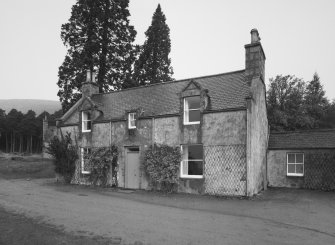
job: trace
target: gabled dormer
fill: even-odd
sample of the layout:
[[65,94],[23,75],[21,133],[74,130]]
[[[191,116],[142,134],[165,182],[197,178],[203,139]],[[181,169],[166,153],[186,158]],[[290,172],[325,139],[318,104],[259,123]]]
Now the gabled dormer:
[[102,116],[101,105],[92,100],[92,95],[98,93],[99,91],[97,84],[95,82],[95,73],[88,70],[86,80],[82,85],[81,89],[82,91],[82,97],[77,101],[75,105],[70,108],[63,116],[60,120],[62,125],[78,125],[80,132],[84,133],[88,133],[92,131],[92,124],[94,120]]
[[81,130],[79,130],[83,133],[88,133],[92,131],[92,125],[93,121],[99,118],[102,114],[101,110],[98,110],[100,106],[96,103],[89,97],[84,97],[82,103],[78,106],[77,110],[78,110],[80,114],[79,119],[80,117],[80,122],[79,126]]
[[185,87],[181,93],[181,99],[183,114],[183,125],[187,125],[200,124],[201,120],[201,113],[207,108],[208,102],[208,97],[207,93],[208,91],[204,89],[196,82],[192,80],[191,80],[187,86]]

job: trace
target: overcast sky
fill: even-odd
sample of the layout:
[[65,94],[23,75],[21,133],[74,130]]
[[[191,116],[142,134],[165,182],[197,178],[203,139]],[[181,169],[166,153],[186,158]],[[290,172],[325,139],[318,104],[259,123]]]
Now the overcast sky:
[[[169,24],[172,49],[170,55],[174,72],[174,79],[182,79],[227,72],[244,69],[245,61],[245,54],[244,45],[250,42],[250,31],[253,27],[258,29],[266,56],[266,80],[279,74],[290,74],[302,78],[306,81],[311,80],[314,72],[318,72],[329,99],[335,99],[335,81],[333,72],[335,53],[335,0],[255,0],[251,1],[197,0],[130,0],[131,23],[137,31],[136,43],[141,44],[145,41],[144,33],[149,26],[156,7],[159,2]],[[0,99],[41,99],[58,100],[57,93],[58,68],[61,64],[65,56],[66,50],[60,39],[60,30],[61,24],[66,23],[70,16],[73,0],[0,0],[1,13],[0,18],[0,68],[1,74]]]

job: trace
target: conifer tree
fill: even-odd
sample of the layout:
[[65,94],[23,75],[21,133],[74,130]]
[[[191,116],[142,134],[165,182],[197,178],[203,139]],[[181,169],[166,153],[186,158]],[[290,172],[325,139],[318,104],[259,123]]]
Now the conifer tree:
[[67,111],[81,96],[80,91],[81,85],[85,80],[86,69],[97,70],[97,81],[100,92],[104,92],[121,89],[123,81],[130,76],[132,70],[132,66],[135,60],[137,47],[133,44],[136,34],[134,27],[129,24],[129,18],[130,14],[128,8],[129,0],[77,0],[72,9],[71,16],[68,22],[61,27],[61,37],[64,44],[67,48],[67,53],[63,63],[59,68],[59,78],[58,82],[59,90],[58,95],[62,104],[63,112]]
[[165,82],[172,80],[173,70],[171,66],[171,61],[169,55],[171,48],[170,35],[169,37],[170,30],[166,22],[166,18],[164,14],[161,9],[159,4],[153,16],[151,25],[145,33],[146,37],[146,40],[144,44],[141,48],[141,52],[138,59],[135,63],[134,72],[133,78],[141,85]]
[[308,84],[306,88],[306,92],[305,101],[306,111],[314,120],[314,127],[318,127],[321,119],[325,116],[326,111],[328,108],[329,102],[327,98],[325,96],[325,92],[322,85],[320,81],[320,79],[317,73],[314,73],[313,78]]

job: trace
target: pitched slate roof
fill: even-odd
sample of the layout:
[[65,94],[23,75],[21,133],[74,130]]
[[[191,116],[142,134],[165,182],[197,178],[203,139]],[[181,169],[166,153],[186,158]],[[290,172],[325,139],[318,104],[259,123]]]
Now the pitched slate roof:
[[283,132],[270,133],[268,149],[291,149],[314,148],[335,148],[335,129],[325,129],[323,130],[307,130],[303,131]]
[[188,79],[140,87],[128,89],[102,94],[96,94],[92,95],[92,100],[101,105],[98,109],[103,111],[103,118],[98,118],[101,120],[105,120],[118,119],[123,117],[127,111],[142,108],[144,111],[143,116],[158,116],[162,115],[175,114],[179,113],[180,103],[180,94],[187,85],[193,80],[203,88],[201,89],[208,89],[208,94],[210,98],[209,110],[219,110],[241,108],[245,108],[246,104],[245,99],[249,94],[249,88],[245,81],[244,70],[209,76]]

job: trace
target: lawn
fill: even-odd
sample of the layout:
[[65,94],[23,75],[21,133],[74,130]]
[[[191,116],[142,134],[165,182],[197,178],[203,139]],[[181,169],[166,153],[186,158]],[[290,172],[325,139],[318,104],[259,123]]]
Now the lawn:
[[22,156],[18,155],[0,154],[0,177],[6,179],[17,179],[24,178],[28,179],[39,178],[50,178],[55,177],[54,168],[53,164],[51,159],[43,159],[40,155]]

